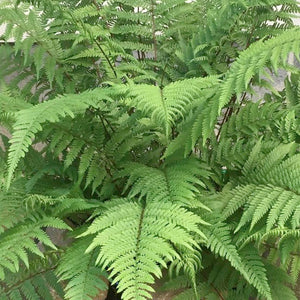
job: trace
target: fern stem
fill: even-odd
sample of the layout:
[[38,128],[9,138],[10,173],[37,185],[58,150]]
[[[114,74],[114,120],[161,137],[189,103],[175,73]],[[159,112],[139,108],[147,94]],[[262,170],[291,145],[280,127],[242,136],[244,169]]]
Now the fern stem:
[[151,0],[151,15],[152,31],[153,44],[154,52],[154,59],[156,62],[157,58],[157,41],[155,33],[156,27],[155,29],[155,24],[154,9],[154,5],[153,0]]
[[166,74],[166,70],[168,63],[168,58],[162,71],[162,73],[161,82],[160,87],[163,88],[163,82]]
[[100,10],[100,7],[96,0],[92,0],[93,4],[96,6],[97,10]]
[[[137,50],[138,58],[138,60],[141,60],[143,57],[143,53],[140,53],[143,51]],[[140,34],[139,36],[138,34],[139,42],[142,43],[142,39]],[[137,14],[141,13],[140,12],[140,8],[138,6],[137,10]],[[140,25],[140,20],[138,20],[137,24]]]
[[103,127],[106,135],[108,138],[111,138],[111,136],[107,129],[105,125],[102,117],[100,113],[99,116],[99,117],[101,121]]
[[[97,46],[101,52],[104,56],[109,65],[115,76],[117,79],[117,74],[113,66],[105,52],[98,41],[96,40],[98,39],[94,39],[95,42]],[[99,12],[100,9],[100,6],[98,4],[96,0],[94,0],[92,1],[95,6]]]
[[[9,290],[13,290],[13,289],[18,287],[20,285],[26,281],[31,279],[35,277],[36,276],[44,274],[48,272],[56,269],[58,265],[56,264],[47,269],[43,270],[39,272],[34,273],[27,277],[22,280],[21,280],[10,286],[8,286],[4,287],[4,293],[8,293]],[[4,282],[3,285],[5,284]]]
[[[210,285],[219,297],[221,300],[225,300],[225,299],[219,290],[211,283],[210,284]],[[203,277],[205,281],[208,281],[208,279],[204,274],[200,273],[200,277],[201,276]]]
[[251,40],[253,36],[255,28],[256,28],[256,24],[254,24],[251,29],[251,31],[248,39],[247,42],[245,49],[249,48],[250,44],[251,44]]
[[104,118],[106,117],[102,115],[102,116],[104,120],[107,124],[113,133],[115,132],[115,130],[110,122],[107,118]]
[[99,82],[101,81],[101,76],[100,72],[99,67],[97,64],[95,59],[91,60],[93,61],[93,64],[95,67],[96,72]]
[[[94,41],[101,52],[105,58],[105,59],[109,65],[111,69],[114,74],[115,78],[117,78],[117,74],[114,67],[110,61],[108,56],[107,56],[105,52],[100,44],[97,39],[94,39]],[[92,0],[92,2],[98,11],[100,10],[100,6],[98,4],[96,0]]]
[[[265,242],[262,243],[262,244],[270,249],[273,249],[279,251],[279,249],[275,246]],[[289,255],[300,257],[300,253],[293,252],[289,252]]]
[[101,46],[97,39],[94,39],[95,42],[97,46],[105,58],[109,65],[111,69],[114,74],[115,78],[117,78],[117,74],[114,67],[110,61],[109,58]]
[[220,137],[222,129],[223,126],[228,119],[229,118],[232,107],[231,105],[235,105],[234,104],[236,100],[236,96],[234,95],[231,99],[231,100],[228,107],[225,112],[223,119],[220,125],[220,127],[218,133],[216,137],[217,142],[221,141],[220,140]]
[[238,114],[244,101],[246,97],[246,94],[248,93],[244,93],[242,98],[241,99],[239,106],[237,110],[236,114]]
[[[142,229],[143,219],[144,219],[145,207],[145,202],[144,205],[142,207],[141,213],[139,221],[137,236],[136,241],[136,246],[135,253],[137,254],[135,258],[135,264],[137,270],[138,258],[139,251],[140,245],[140,241]],[[135,279],[136,281],[136,276]]]

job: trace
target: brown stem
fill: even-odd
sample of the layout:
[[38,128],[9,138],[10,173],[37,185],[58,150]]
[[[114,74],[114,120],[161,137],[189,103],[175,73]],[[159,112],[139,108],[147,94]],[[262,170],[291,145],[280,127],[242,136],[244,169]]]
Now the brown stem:
[[254,31],[256,26],[253,25],[248,39],[245,49],[246,49],[250,46],[252,37],[253,37]]
[[51,268],[43,270],[39,272],[32,274],[24,279],[19,281],[14,284],[10,286],[6,286],[4,289],[4,293],[6,293],[10,290],[14,289],[15,288],[19,285],[26,281],[31,279],[36,276],[39,275],[46,273],[49,271],[56,269],[57,265],[52,266]]
[[233,106],[236,101],[236,97],[235,95],[233,96],[232,97],[230,101],[229,106],[226,110],[222,121],[220,125],[220,127],[216,138],[219,143],[222,128],[224,124],[228,119],[228,118],[232,112],[232,108],[231,105]]
[[163,69],[161,80],[161,86],[160,84],[161,88],[163,87],[163,83],[166,72],[166,68],[167,68],[168,61],[167,61]]
[[117,78],[117,74],[114,67],[110,61],[108,57],[98,41],[96,39],[94,40],[97,46],[105,58],[114,74],[115,78]]
[[[105,52],[98,41],[96,40],[98,39],[94,39],[95,42],[97,46],[105,58],[114,74],[117,79],[117,75],[113,65],[112,64],[109,59]],[[93,3],[95,7],[96,7],[98,11],[100,10],[100,6],[98,4],[96,0],[92,0]]]
[[100,113],[99,115],[100,119],[105,132],[107,138],[108,136],[109,140],[111,138],[110,134],[107,129],[105,125],[102,117]]
[[154,5],[153,0],[151,0],[151,14],[152,30],[153,45],[154,49],[154,59],[156,62],[157,58],[157,41],[155,33],[156,27],[155,29],[155,24],[154,9]]
[[[234,101],[231,100],[232,106],[227,108],[226,112],[225,113],[224,117],[220,126],[220,128],[217,135],[217,141],[219,141],[222,127],[224,124],[232,114],[233,112],[233,105],[236,101],[236,96],[233,96]],[[253,25],[248,39],[247,42],[245,49],[246,49],[250,46],[252,37],[253,37],[254,32],[255,28]],[[246,94],[245,92],[241,100],[240,104],[241,106],[246,96]],[[237,113],[239,112],[240,108],[240,106],[237,111]]]
[[100,7],[96,0],[92,0],[93,3],[97,9],[98,10],[100,10]]
[[242,97],[238,108],[236,114],[238,114],[244,101],[246,97],[246,93],[247,95],[246,91],[243,95],[243,97]]
[[[219,290],[211,283],[210,284],[210,285],[219,297],[221,300],[225,300],[225,299]],[[205,275],[201,273],[200,275],[207,281],[208,279]]]
[[[140,50],[137,50],[138,58],[139,62],[141,59],[141,54],[142,54]],[[138,38],[139,38],[139,42],[142,43],[141,35],[139,35]],[[139,14],[140,10],[139,6],[137,9],[137,14]],[[138,18],[138,25],[140,25],[140,21]]]
[[109,126],[113,133],[115,132],[115,130],[109,120],[103,116],[103,118],[106,122],[108,126]]
[[[262,244],[267,247],[271,249],[280,250],[275,246],[265,242],[262,243]],[[300,257],[300,253],[290,252],[289,254],[293,256],[295,256]]]
[[100,72],[99,67],[96,62],[94,58],[93,60],[92,58],[93,64],[95,67],[96,73],[99,80],[100,82],[101,80],[101,76]]

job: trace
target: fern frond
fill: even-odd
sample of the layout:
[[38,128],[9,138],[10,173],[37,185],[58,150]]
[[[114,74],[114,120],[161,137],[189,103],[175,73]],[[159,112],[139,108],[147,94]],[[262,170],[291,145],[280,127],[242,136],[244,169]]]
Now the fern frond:
[[19,112],[16,117],[17,120],[14,126],[14,132],[11,141],[11,146],[9,150],[9,155],[8,162],[9,166],[7,180],[7,186],[9,186],[14,172],[21,158],[25,156],[29,146],[34,138],[36,133],[42,130],[42,124],[46,122],[57,122],[61,119],[59,118],[68,116],[73,117],[78,113],[82,113],[90,106],[95,106],[98,101],[106,98],[105,92],[98,90],[93,90],[95,91],[85,92],[80,95],[59,97],[53,100],[42,103],[28,109]]
[[275,300],[287,299],[296,300],[297,298],[294,291],[292,289],[290,284],[291,280],[287,273],[285,272],[281,269],[269,264],[268,266],[267,264],[267,276],[269,280],[272,294],[272,299]]
[[[205,299],[216,300],[220,299],[218,295],[212,291],[211,292],[212,288],[208,285],[210,284],[200,283],[197,287],[197,294],[200,295],[201,298],[200,299]],[[186,289],[178,294],[179,295],[175,295],[173,299],[176,300],[192,300],[199,299],[194,296],[196,295],[195,294],[193,289],[189,288],[190,289]]]
[[[179,259],[175,259],[170,265],[169,270],[170,278],[174,275],[171,273],[175,273],[175,276],[179,276],[181,272],[187,277],[194,291],[194,296],[196,297],[198,296],[197,283],[197,279],[196,277],[197,273],[200,269],[202,264],[202,260],[201,253],[199,252],[192,251],[186,248],[181,250],[179,247],[179,254],[181,254],[181,258]],[[178,285],[177,288],[178,290]]]
[[299,35],[299,29],[291,29],[293,30],[287,31],[280,35],[265,42],[258,42],[249,47],[249,49],[245,50],[232,66],[221,88],[221,96],[219,100],[219,108],[218,112],[220,113],[221,109],[227,104],[234,93],[240,95],[247,87],[254,75],[260,72],[270,63],[276,72],[280,65],[286,65],[287,56],[292,52],[299,56],[299,48],[300,42],[298,37]]
[[270,287],[268,286],[268,282],[265,275],[265,271],[261,262],[257,255],[254,256],[253,252],[250,248],[251,254],[246,252],[240,254],[234,244],[233,244],[229,226],[227,224],[220,222],[215,223],[211,222],[212,226],[207,227],[204,231],[208,238],[207,245],[213,252],[229,261],[232,267],[236,269],[241,275],[263,295],[268,299],[271,299]]
[[251,245],[250,247],[246,247],[239,251],[240,257],[241,255],[243,265],[247,271],[247,273],[249,276],[249,282],[256,288],[259,293],[264,296],[268,299],[272,299],[271,294],[271,289],[268,281],[266,267],[256,249]]
[[202,222],[199,217],[178,205],[166,202],[160,202],[154,201],[146,203],[144,206],[137,202],[127,199],[117,199],[110,203],[107,210],[99,217],[98,217],[83,235],[97,234],[87,251],[91,251],[98,246],[100,246],[100,251],[97,260],[104,268],[107,267],[110,272],[110,277],[113,277],[113,283],[118,282],[118,291],[121,292],[124,299],[146,299],[152,296],[150,294],[154,289],[150,286],[154,281],[154,274],[157,278],[162,276],[160,268],[165,267],[167,262],[180,257],[172,245],[182,247],[186,247],[192,250],[198,247],[193,238],[194,234],[202,236],[198,226]]
[[133,97],[131,104],[137,107],[136,108],[141,110],[149,117],[153,118],[157,123],[162,125],[165,129],[165,133],[168,138],[172,124],[173,126],[177,119],[183,117],[189,104],[193,102],[201,103],[201,96],[204,95],[206,89],[208,89],[218,84],[218,80],[217,77],[209,77],[207,78],[199,78],[189,79],[172,83],[163,88],[163,89],[157,86],[141,85],[129,86],[129,96]]
[[13,187],[10,192],[5,192],[1,190],[0,195],[0,204],[1,208],[0,215],[0,222],[1,226],[0,229],[0,233],[2,233],[5,229],[13,227],[17,222],[23,221],[26,215],[26,211],[24,208],[24,202],[22,201],[24,197],[24,194],[19,191],[18,188]]
[[0,285],[0,298],[7,300],[30,300],[34,299],[38,300],[40,299],[51,300],[57,297],[63,297],[64,295],[63,290],[54,272],[58,262],[59,253],[51,252],[45,253],[45,258],[37,257],[32,257],[29,262],[29,267],[20,269],[18,273],[8,273],[5,279]]
[[71,229],[64,222],[57,218],[49,217],[31,217],[31,218],[22,223],[20,223],[12,228],[5,230],[1,235],[0,254],[1,260],[0,265],[0,269],[2,280],[5,276],[3,271],[6,269],[12,272],[18,272],[20,262],[21,260],[28,269],[29,266],[28,256],[27,251],[43,257],[43,253],[39,250],[38,246],[34,243],[33,239],[38,239],[42,243],[54,249],[57,249],[48,236],[41,228],[50,226],[61,229]]
[[85,253],[85,251],[92,241],[90,237],[86,238],[83,238],[73,243],[67,250],[60,260],[56,273],[60,281],[66,281],[68,282],[64,289],[65,291],[65,298],[74,300],[93,299],[99,292],[99,290],[107,290],[107,285],[104,280],[107,273],[97,266],[95,266],[96,252]]
[[213,252],[228,260],[234,268],[241,272],[245,274],[244,268],[242,264],[241,258],[236,248],[231,240],[231,236],[229,228],[227,224],[219,222],[205,229],[205,233],[208,238],[207,245],[211,250]]
[[[138,196],[142,197],[146,196],[149,201],[155,201],[174,202],[189,205],[197,205],[195,198],[198,191],[197,187],[205,187],[205,185],[201,178],[208,178],[209,172],[205,169],[201,169],[201,163],[195,159],[176,161],[166,165],[164,168],[160,169],[150,167],[137,163],[129,163],[124,166],[124,170],[120,171],[119,176],[129,176],[125,189],[125,191],[130,188],[129,192],[129,196],[132,197]],[[201,206],[201,202],[197,204]]]

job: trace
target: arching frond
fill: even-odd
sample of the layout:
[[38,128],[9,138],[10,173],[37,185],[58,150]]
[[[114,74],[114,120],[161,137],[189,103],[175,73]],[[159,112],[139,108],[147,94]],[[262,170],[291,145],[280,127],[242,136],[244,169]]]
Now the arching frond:
[[95,266],[96,254],[96,250],[89,253],[85,253],[86,248],[91,244],[92,240],[89,236],[88,238],[83,238],[73,243],[62,257],[60,261],[59,266],[56,271],[60,281],[66,281],[68,282],[64,289],[65,291],[65,298],[75,300],[92,299],[99,294],[99,290],[106,290],[107,286],[105,282],[106,272],[97,266]]
[[24,300],[40,299],[51,300],[55,297],[63,297],[63,290],[61,285],[58,281],[58,279],[54,272],[54,270],[58,263],[59,253],[53,252],[46,252],[44,258],[38,257],[30,257],[28,268],[23,267],[16,273],[8,272],[4,282],[3,280],[0,285],[0,295],[1,299],[10,300],[19,300],[26,299]]
[[24,157],[36,133],[42,130],[42,124],[46,122],[57,122],[60,118],[68,116],[73,117],[79,113],[83,113],[88,107],[97,105],[97,101],[107,98],[107,96],[103,90],[96,90],[94,91],[88,92],[78,95],[59,97],[53,100],[42,103],[25,110],[20,111],[16,116],[17,121],[14,126],[14,132],[11,141],[11,146],[9,150],[9,156],[8,160],[9,166],[7,184],[9,186],[14,172],[20,159]]
[[4,272],[6,269],[12,272],[18,272],[20,263],[21,261],[27,268],[29,267],[28,252],[30,252],[43,257],[43,254],[36,244],[34,243],[33,239],[38,239],[42,243],[54,249],[57,249],[48,236],[42,229],[42,227],[53,227],[61,229],[71,229],[64,222],[56,218],[43,216],[41,217],[33,217],[11,228],[4,231],[1,235],[0,254],[1,258],[0,267],[0,272],[2,279],[6,276]]

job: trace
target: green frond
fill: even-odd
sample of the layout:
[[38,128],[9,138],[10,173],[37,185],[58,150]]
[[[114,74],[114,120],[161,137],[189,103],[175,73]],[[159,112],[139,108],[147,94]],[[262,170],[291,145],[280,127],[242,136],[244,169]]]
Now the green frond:
[[106,272],[98,266],[95,266],[95,261],[97,256],[95,251],[86,254],[85,251],[92,241],[92,237],[87,237],[74,242],[67,250],[60,260],[56,273],[60,281],[66,281],[67,283],[64,289],[65,291],[65,299],[79,300],[88,299],[93,299],[99,292],[99,290],[107,290],[107,283],[105,282]]
[[204,98],[205,90],[211,88],[218,83],[217,77],[210,77],[206,78],[196,78],[179,81],[172,83],[163,88],[157,86],[141,85],[128,86],[129,90],[129,96],[133,98],[130,103],[138,109],[142,110],[145,115],[152,118],[159,124],[164,127],[166,136],[168,137],[170,132],[171,126],[175,124],[176,120],[183,117],[188,106],[192,103],[201,103],[202,97]]
[[[94,299],[110,285],[109,294],[118,292],[123,300],[153,299],[156,286],[167,280],[163,290],[171,289],[175,299],[193,300],[296,299],[292,289],[298,280],[300,269],[300,150],[300,78],[297,62],[300,52],[299,30],[292,22],[300,10],[297,0],[209,0],[197,1],[175,0],[94,0],[2,0],[0,6],[1,45],[0,50],[0,257],[0,300]],[[52,236],[52,230],[64,235],[66,230],[75,230],[63,243]]]
[[17,187],[15,190],[14,185],[11,190],[11,191],[6,192],[2,190],[1,189],[0,196],[0,204],[1,208],[0,213],[0,233],[1,233],[8,228],[12,227],[17,223],[21,221],[23,221],[26,216],[26,210],[24,210],[24,201],[23,203],[24,194],[19,191]]
[[1,282],[0,289],[0,298],[4,300],[41,300],[39,299],[48,300],[56,299],[56,297],[63,297],[63,290],[54,272],[54,270],[58,262],[58,253],[50,252],[45,254],[45,258],[37,257],[31,258],[28,268],[22,267],[18,273],[14,273],[8,272],[5,281]]
[[175,277],[173,276],[165,282],[164,282],[162,287],[162,291],[176,291],[176,290],[188,288],[190,285],[190,279],[185,275],[179,275]]
[[5,276],[4,270],[8,270],[12,272],[18,272],[20,262],[24,263],[27,268],[29,267],[28,252],[30,252],[43,257],[43,254],[33,240],[34,239],[38,239],[42,243],[51,248],[57,249],[48,236],[42,229],[42,227],[53,227],[61,229],[71,229],[64,222],[57,218],[49,217],[32,217],[18,224],[12,228],[8,229],[1,233],[0,256],[1,257],[0,268],[1,278],[3,279]]
[[271,289],[268,281],[266,268],[264,263],[258,252],[254,247],[250,246],[251,247],[246,247],[242,249],[239,253],[241,257],[243,265],[249,277],[249,282],[256,288],[259,293],[268,299],[272,299],[271,294]]
[[208,238],[207,242],[207,246],[213,252],[228,260],[234,268],[241,272],[244,276],[245,271],[241,258],[235,246],[231,240],[231,236],[229,228],[227,224],[219,222],[212,225],[204,229],[205,234]]
[[300,261],[299,257],[295,255],[294,257],[292,254],[292,262],[290,264],[290,274],[294,285],[296,285],[297,281],[299,277],[300,269]]
[[253,252],[252,249],[243,250],[240,254],[232,241],[232,239],[229,226],[227,224],[220,222],[215,223],[211,222],[213,224],[205,229],[204,232],[208,237],[207,246],[213,252],[229,261],[232,267],[238,271],[241,275],[263,295],[268,299],[272,299],[271,297],[270,290],[267,279],[265,275],[265,270],[260,258],[257,253]]
[[291,281],[287,273],[276,267],[272,265],[268,265],[267,268],[267,276],[270,283],[271,290],[272,294],[272,299],[275,300],[287,299],[296,300],[297,298],[294,291],[292,289],[290,285]]
[[221,96],[219,100],[219,112],[229,101],[232,95],[235,94],[240,95],[248,86],[254,75],[262,71],[270,62],[270,66],[276,71],[280,65],[286,65],[286,60],[291,51],[296,55],[298,55],[300,41],[299,40],[299,29],[292,29],[286,32],[265,42],[258,42],[249,47],[249,49],[245,50],[232,66],[221,88]]
[[[212,288],[208,285],[210,284],[201,283],[197,285],[197,290],[198,296],[199,294],[201,298],[200,299],[219,300],[219,295],[218,295],[212,291]],[[195,295],[194,290],[190,288],[191,289],[186,289],[178,294],[179,295],[175,295],[173,299],[176,300],[194,300],[199,299],[195,297]]]
[[198,296],[197,285],[197,280],[196,276],[202,265],[202,257],[200,252],[198,251],[192,251],[186,248],[180,249],[179,247],[179,253],[181,257],[180,259],[176,259],[171,263],[169,267],[169,271],[170,277],[172,277],[174,272],[176,277],[180,275],[182,272],[187,277],[194,291],[194,296],[196,297]]
[[203,206],[200,202],[195,199],[198,192],[199,187],[206,188],[202,178],[209,178],[209,172],[205,169],[201,169],[201,163],[195,159],[188,159],[190,160],[175,161],[168,164],[163,168],[159,169],[136,163],[129,163],[123,166],[125,169],[119,172],[119,176],[125,177],[129,176],[126,184],[125,191],[130,188],[129,195],[131,197],[139,196],[141,198],[145,196],[148,201],[160,201],[178,203],[188,205]]
[[268,231],[272,229],[274,225],[281,227],[286,226],[287,222],[290,221],[295,229],[299,223],[298,211],[299,209],[300,199],[298,195],[290,191],[288,191],[280,187],[269,185],[252,185],[254,184],[238,187],[230,192],[230,197],[228,194],[229,201],[224,210],[224,216],[227,217],[231,215],[240,208],[244,208],[239,224],[236,229],[237,232],[239,230],[248,223],[249,223],[251,231],[257,223],[263,218],[266,217],[266,230]]
[[59,97],[53,100],[36,105],[31,108],[20,111],[16,116],[16,122],[14,126],[14,130],[13,135],[10,141],[11,142],[11,146],[9,150],[9,156],[8,161],[9,165],[7,181],[7,186],[9,186],[13,176],[13,174],[21,158],[24,157],[36,133],[42,130],[42,124],[48,121],[54,123],[67,116],[73,117],[79,113],[83,113],[88,107],[97,105],[97,101],[107,98],[106,94],[101,90],[96,90],[87,92],[77,95]]
[[276,172],[279,166],[280,169],[282,163],[284,163],[284,159],[288,154],[292,152],[295,145],[292,143],[289,144],[282,144],[277,147],[274,149],[263,158],[255,167],[252,174],[248,174],[250,180],[256,182],[261,182],[262,178],[264,178],[263,181],[272,180],[272,175],[271,177],[269,173]]
[[93,241],[88,248],[88,253],[100,245],[99,255],[97,261],[103,268],[108,267],[110,275],[113,279],[113,283],[118,282],[118,291],[121,292],[124,299],[148,299],[153,289],[150,285],[155,281],[153,276],[162,277],[161,267],[167,267],[166,263],[180,257],[176,250],[176,245],[179,247],[186,247],[191,250],[198,247],[194,240],[194,234],[202,236],[198,226],[202,221],[200,218],[179,205],[166,202],[151,201],[143,206],[138,202],[127,199],[117,199],[110,203],[107,210],[100,217],[96,218],[84,235],[93,234],[97,234]]

